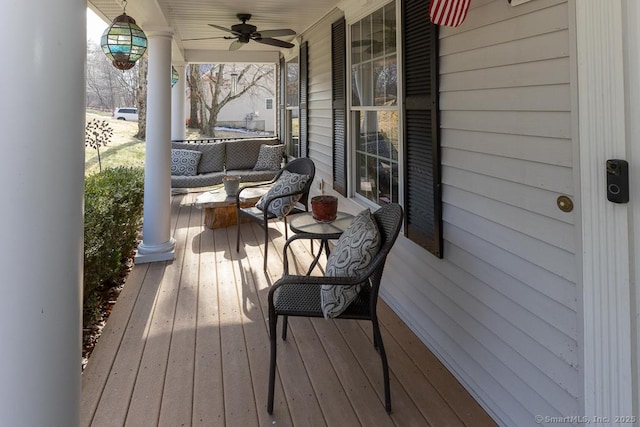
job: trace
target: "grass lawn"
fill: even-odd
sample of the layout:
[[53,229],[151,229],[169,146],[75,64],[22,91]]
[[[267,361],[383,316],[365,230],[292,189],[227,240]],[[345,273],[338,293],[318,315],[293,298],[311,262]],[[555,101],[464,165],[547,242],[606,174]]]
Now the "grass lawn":
[[[138,123],[129,121],[118,120],[111,118],[111,113],[105,112],[101,112],[87,111],[86,118],[87,122],[93,119],[102,120],[106,120],[113,130],[113,136],[106,146],[100,147],[100,156],[103,169],[111,167],[122,166],[136,166],[143,167],[145,155],[145,142],[134,137],[138,130]],[[98,155],[96,149],[89,147],[85,147],[85,175],[93,174],[99,171]]]
[[[112,118],[110,112],[102,112],[91,110],[87,110],[86,118],[87,122],[93,119],[100,120],[106,120],[113,130],[113,136],[106,146],[100,147],[100,156],[103,169],[119,166],[138,166],[143,167],[145,158],[145,141],[137,139],[133,136],[138,132],[138,122],[119,120]],[[97,150],[90,147],[85,147],[85,175],[88,175],[99,172],[99,167]],[[246,137],[246,135],[233,132],[221,131],[216,131],[216,136],[222,138],[239,138]],[[187,128],[186,139],[198,139],[205,138],[198,132]]]

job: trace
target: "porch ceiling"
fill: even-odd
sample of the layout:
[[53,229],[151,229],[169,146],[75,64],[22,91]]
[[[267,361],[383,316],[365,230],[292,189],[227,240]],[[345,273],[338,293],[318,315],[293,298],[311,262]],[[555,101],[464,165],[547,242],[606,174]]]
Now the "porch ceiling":
[[[230,34],[207,25],[214,24],[228,28],[240,22],[235,15],[239,13],[249,13],[253,15],[249,23],[262,30],[289,28],[300,34],[337,5],[338,0],[317,0],[310,2],[303,0],[262,0],[258,2],[251,0],[218,0],[214,2],[207,0],[130,0],[127,4],[126,10],[144,30],[153,27],[170,27],[174,32],[174,38],[172,55],[174,62],[223,62],[246,62],[258,52],[273,52],[275,58],[281,49],[252,41],[237,51],[229,52],[228,48],[232,40],[220,39],[185,41],[185,39],[225,36]],[[88,7],[109,22],[116,16],[122,13],[121,0],[89,0]],[[293,42],[296,36],[276,38]]]

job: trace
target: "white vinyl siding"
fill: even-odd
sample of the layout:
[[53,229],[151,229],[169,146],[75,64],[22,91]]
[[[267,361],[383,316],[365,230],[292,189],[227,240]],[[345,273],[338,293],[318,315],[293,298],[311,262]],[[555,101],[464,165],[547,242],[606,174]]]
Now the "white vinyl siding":
[[570,76],[571,72],[568,6],[565,1],[537,0],[515,8],[502,1],[473,1],[466,23],[456,29],[440,27],[440,91],[444,240],[444,260],[439,261],[402,239],[386,272],[396,285],[384,287],[385,295],[430,346],[503,425],[535,425],[534,415],[562,416],[579,414],[580,384],[579,336],[576,246],[578,233],[575,212],[563,213],[555,204],[559,194],[575,197]]
[[328,15],[305,34],[305,39],[308,43],[309,79],[308,86],[309,134],[309,157],[314,161],[316,168],[316,180],[323,180],[326,186],[332,183],[332,103],[331,80],[331,23],[343,16],[340,11],[336,10],[328,14]]
[[[466,22],[458,28],[440,28],[440,90],[444,241],[444,259],[438,259],[401,235],[387,261],[381,289],[382,297],[441,360],[502,426],[536,426],[534,415],[565,416],[579,415],[581,399],[579,293],[577,285],[580,269],[575,255],[579,248],[580,227],[576,189],[578,160],[574,158],[576,136],[572,134],[572,68],[569,6],[565,0],[537,0],[513,7],[504,0],[473,0]],[[310,155],[326,184],[331,179],[330,24],[334,19],[328,19],[304,36],[309,43]],[[555,205],[558,195],[567,195],[574,199],[574,212],[564,213]],[[355,212],[363,208],[350,199],[339,198],[340,209]],[[357,18],[357,2],[346,2],[347,21]]]

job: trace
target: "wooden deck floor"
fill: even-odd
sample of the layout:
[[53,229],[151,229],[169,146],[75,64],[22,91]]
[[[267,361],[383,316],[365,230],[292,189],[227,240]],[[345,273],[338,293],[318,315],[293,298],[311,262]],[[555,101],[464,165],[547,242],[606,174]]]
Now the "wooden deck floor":
[[[175,261],[136,265],[129,277],[82,378],[81,425],[86,426],[263,426],[461,426],[495,426],[491,419],[445,368],[384,303],[379,305],[383,339],[389,357],[393,411],[389,416],[384,409],[380,358],[372,346],[370,326],[366,322],[291,318],[288,340],[278,342],[278,369],[274,412],[271,417],[266,410],[269,346],[266,318],[266,299],[269,286],[282,275],[283,223],[272,223],[268,274],[262,271],[261,230],[250,223],[240,227],[245,244],[238,254],[235,250],[235,226],[213,230],[203,228],[203,212],[192,206],[196,194],[189,193],[172,198],[172,224],[177,245]],[[294,253],[301,272],[311,261],[308,245],[300,244]]]

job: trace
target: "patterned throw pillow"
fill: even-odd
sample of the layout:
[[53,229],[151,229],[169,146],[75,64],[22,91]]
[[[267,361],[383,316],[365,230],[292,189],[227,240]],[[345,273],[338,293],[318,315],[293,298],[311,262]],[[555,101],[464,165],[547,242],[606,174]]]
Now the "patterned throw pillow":
[[283,156],[284,145],[268,145],[264,144],[260,146],[260,151],[255,165],[253,169],[257,171],[262,170],[280,170]]
[[[264,210],[266,201],[273,197],[293,192],[302,190],[309,179],[309,175],[303,175],[289,172],[285,169],[278,179],[268,191],[256,204],[257,208]],[[281,218],[288,214],[302,196],[299,194],[293,196],[283,197],[272,201],[268,207],[269,212]]]
[[171,149],[171,174],[174,175],[195,176],[197,174],[197,170],[200,159],[202,153],[198,151],[179,149]]
[[[370,263],[381,247],[381,238],[377,224],[370,211],[366,209],[356,216],[353,221],[340,237],[327,260],[326,275],[331,277],[340,276],[354,277],[361,273]],[[356,298],[361,289],[361,285],[344,286],[330,285],[321,285],[321,302],[324,318],[333,318],[339,316]]]

